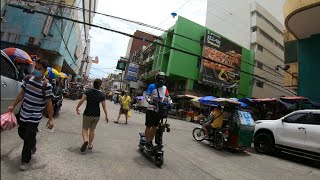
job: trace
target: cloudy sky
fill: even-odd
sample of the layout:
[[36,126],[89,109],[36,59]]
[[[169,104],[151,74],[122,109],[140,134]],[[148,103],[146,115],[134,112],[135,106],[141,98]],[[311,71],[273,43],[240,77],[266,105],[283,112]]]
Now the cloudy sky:
[[[103,13],[145,23],[166,29],[172,26],[175,22],[176,18],[172,18],[170,14],[174,12],[202,25],[205,25],[206,15],[207,0],[126,0],[99,0],[97,11]],[[99,64],[93,64],[91,70],[90,77],[97,78],[106,77],[108,73],[115,72],[115,67],[120,56],[124,56],[126,52],[129,39],[129,37],[100,29],[92,28],[90,32],[91,40],[91,50],[90,55],[94,57],[98,56],[100,61]],[[157,35],[163,34],[162,32],[135,24],[117,20],[100,15],[96,15],[93,22],[94,24],[132,34],[138,29],[147,32]],[[208,3],[214,3],[219,9],[219,4],[224,0],[213,0]],[[272,2],[264,6],[271,11],[272,9]],[[283,18],[280,14],[277,18],[282,22]],[[283,0],[268,0],[269,3],[271,1],[285,1]],[[248,3],[248,0],[240,0],[247,3]],[[257,0],[263,2],[267,0]]]

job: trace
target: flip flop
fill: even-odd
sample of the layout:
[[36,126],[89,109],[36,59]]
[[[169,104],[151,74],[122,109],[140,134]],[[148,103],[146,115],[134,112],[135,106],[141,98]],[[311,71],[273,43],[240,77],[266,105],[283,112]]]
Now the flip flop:
[[114,123],[118,123],[118,121],[114,121]]
[[81,149],[80,147],[81,152],[85,152],[86,149],[88,145],[88,141],[85,141],[81,147]]

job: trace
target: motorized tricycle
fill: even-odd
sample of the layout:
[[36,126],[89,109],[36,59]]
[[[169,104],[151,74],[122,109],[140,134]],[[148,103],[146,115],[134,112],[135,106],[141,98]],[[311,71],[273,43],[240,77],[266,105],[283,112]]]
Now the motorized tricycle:
[[224,119],[222,127],[213,132],[208,132],[208,138],[205,138],[205,134],[203,129],[204,127],[203,123],[198,127],[193,130],[193,135],[194,139],[198,141],[202,141],[206,139],[212,142],[214,148],[218,150],[222,150],[222,147],[229,148],[235,150],[243,150],[251,148],[251,144],[254,132],[254,126],[255,124],[250,112],[245,110],[241,107],[241,103],[234,99],[236,98],[231,99],[223,98],[217,98],[212,101],[216,104],[213,105],[219,105],[223,107],[223,119]]

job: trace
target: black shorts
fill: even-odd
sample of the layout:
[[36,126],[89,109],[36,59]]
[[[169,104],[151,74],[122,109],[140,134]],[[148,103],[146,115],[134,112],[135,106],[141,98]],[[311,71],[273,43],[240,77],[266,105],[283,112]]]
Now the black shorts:
[[125,109],[121,107],[119,113],[120,114],[122,114],[127,115],[129,110]]
[[158,126],[158,125],[160,121],[160,117],[158,113],[154,111],[150,110],[147,110],[146,113],[146,119],[145,124],[147,127]]

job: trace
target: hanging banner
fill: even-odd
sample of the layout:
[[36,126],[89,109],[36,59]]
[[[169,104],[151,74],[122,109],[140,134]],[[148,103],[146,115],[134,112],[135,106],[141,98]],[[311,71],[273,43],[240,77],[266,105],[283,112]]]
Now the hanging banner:
[[[225,38],[224,38],[210,30],[206,30],[204,38],[203,56],[211,60],[202,59],[201,68],[200,72],[201,76],[199,79],[202,83],[214,86],[222,87],[231,88],[237,87],[240,79],[240,69],[242,53],[242,47],[236,44]],[[222,64],[215,63],[217,62]]]
[[138,73],[139,67],[140,66],[134,63],[130,63],[128,67],[128,71],[127,73],[126,80],[131,81],[132,81],[136,82],[137,80]]

